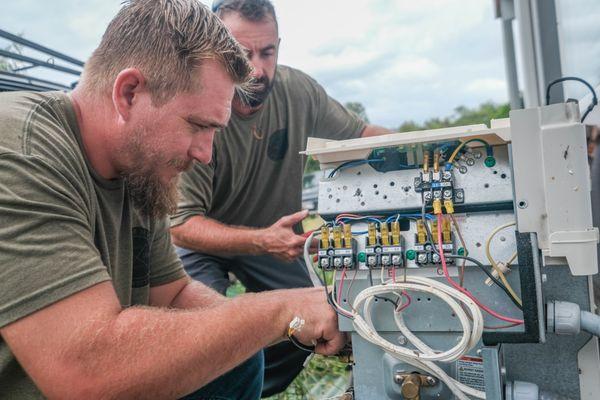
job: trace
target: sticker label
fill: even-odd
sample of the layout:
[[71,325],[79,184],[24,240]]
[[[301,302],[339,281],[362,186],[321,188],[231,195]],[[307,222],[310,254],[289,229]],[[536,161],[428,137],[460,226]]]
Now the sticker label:
[[400,253],[402,252],[402,248],[400,247],[390,246],[388,247],[382,247],[383,253]]
[[466,356],[456,361],[457,380],[461,383],[480,391],[485,391],[483,360],[481,357],[474,357]]
[[352,256],[352,249],[336,249],[334,253],[334,254],[339,256],[348,255]]
[[319,250],[318,253],[319,256],[325,256],[327,255],[327,251],[325,250]]

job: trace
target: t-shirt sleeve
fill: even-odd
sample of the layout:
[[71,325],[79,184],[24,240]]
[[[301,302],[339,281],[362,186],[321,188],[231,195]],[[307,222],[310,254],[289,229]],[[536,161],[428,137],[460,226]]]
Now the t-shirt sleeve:
[[315,126],[311,135],[320,138],[338,140],[354,139],[359,137],[366,126],[365,122],[360,119],[356,114],[347,109],[337,101],[328,95],[322,86],[315,81],[309,78],[314,87],[315,96],[317,111],[317,117],[315,122]]
[[184,223],[185,221],[194,216],[205,215],[210,211],[212,200],[213,184],[215,164],[214,156],[210,164],[206,164],[195,163],[192,169],[183,173],[179,183],[180,198],[177,211],[171,217],[170,223],[171,227],[177,226]]
[[169,222],[166,218],[159,221],[155,226],[151,249],[150,260],[151,260],[149,286],[158,286],[169,283],[187,276],[180,260],[176,253],[171,241],[171,237],[168,230]]
[[92,222],[89,215],[90,201],[85,194],[87,188],[70,174],[37,157],[10,153],[0,154],[0,189],[0,328],[84,289],[111,279],[98,251],[93,242]]

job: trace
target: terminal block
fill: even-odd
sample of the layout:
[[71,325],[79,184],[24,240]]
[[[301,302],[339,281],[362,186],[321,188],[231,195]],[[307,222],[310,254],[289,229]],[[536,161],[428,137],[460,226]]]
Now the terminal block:
[[321,228],[321,238],[319,242],[318,257],[318,266],[324,270],[330,270],[335,269],[340,270],[344,268],[349,269],[355,269],[357,264],[356,259],[357,250],[356,247],[356,241],[353,239],[350,224],[346,224],[342,226],[337,226],[330,228],[326,226]]
[[402,239],[400,233],[400,224],[397,222],[391,222],[391,231],[386,221],[378,226],[374,223],[369,223],[365,249],[366,257],[366,264],[368,268],[396,268],[404,265],[403,254]]
[[414,178],[414,188],[417,193],[421,193],[422,201],[426,204],[432,205],[434,214],[438,214],[442,213],[442,206],[445,208],[447,213],[454,213],[454,204],[460,204],[464,203],[464,190],[454,188],[454,180],[452,171],[447,169],[440,169],[440,164],[439,154],[435,151],[433,161],[433,168],[429,168],[429,152],[425,151],[423,158],[423,166],[419,176]]
[[[422,266],[441,265],[440,255],[433,249],[438,250],[437,240],[439,227],[438,226],[437,221],[432,221],[430,229],[432,235],[433,243],[428,240],[424,223],[422,220],[418,220],[416,229],[417,231],[415,240],[414,255],[415,264]],[[442,228],[442,247],[445,255],[455,255],[455,248],[449,220],[444,220]],[[446,258],[446,264],[453,264],[454,259]]]

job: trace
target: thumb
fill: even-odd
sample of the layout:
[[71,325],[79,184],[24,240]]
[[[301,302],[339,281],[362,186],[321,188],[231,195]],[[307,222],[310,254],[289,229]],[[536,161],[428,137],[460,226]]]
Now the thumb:
[[304,219],[308,216],[308,210],[303,210],[293,214],[282,217],[278,222],[279,225],[286,227],[291,227]]

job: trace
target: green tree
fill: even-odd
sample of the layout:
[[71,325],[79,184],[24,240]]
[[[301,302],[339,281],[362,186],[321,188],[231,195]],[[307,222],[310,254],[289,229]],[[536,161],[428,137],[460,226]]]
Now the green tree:
[[[10,72],[22,66],[22,63],[18,62],[15,60],[9,59],[4,57],[0,57],[0,71],[6,71]],[[19,54],[22,54],[22,46],[15,43],[11,43],[11,44],[1,49],[8,51]]]
[[362,103],[358,102],[347,102],[344,106],[349,110],[353,112],[366,123],[370,123],[369,119],[366,112],[366,109]]
[[485,124],[489,126],[490,121],[493,119],[505,118],[509,116],[510,107],[508,103],[497,104],[493,102],[488,101],[475,108],[469,108],[465,106],[459,106],[454,109],[454,115],[442,118],[432,118],[425,121],[421,124],[416,123],[413,121],[407,121],[400,125],[397,131],[402,132],[458,126],[478,124]]

